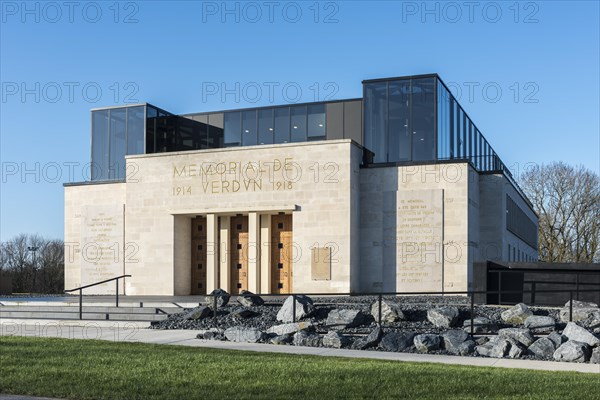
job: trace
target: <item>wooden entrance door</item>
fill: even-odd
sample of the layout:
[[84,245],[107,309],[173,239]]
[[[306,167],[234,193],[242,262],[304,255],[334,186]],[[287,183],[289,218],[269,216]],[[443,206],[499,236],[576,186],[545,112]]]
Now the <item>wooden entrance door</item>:
[[207,251],[206,217],[200,216],[192,219],[191,230],[191,273],[192,277],[191,282],[191,294],[206,294],[207,275],[206,273]]
[[272,223],[271,230],[271,293],[278,294],[292,293],[292,260],[293,256],[292,235],[292,214],[284,215],[273,215],[271,219]]
[[248,290],[248,216],[231,217],[230,234],[230,294],[238,294],[243,290]]

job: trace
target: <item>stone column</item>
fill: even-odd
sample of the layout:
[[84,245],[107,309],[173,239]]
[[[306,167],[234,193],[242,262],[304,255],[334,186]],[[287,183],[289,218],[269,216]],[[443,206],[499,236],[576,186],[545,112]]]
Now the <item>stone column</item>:
[[214,214],[207,214],[207,263],[206,261],[207,284],[206,290],[208,294],[213,290],[219,287],[219,232],[218,217]]
[[258,213],[254,212],[250,212],[248,216],[248,290],[255,293],[260,293],[260,253],[260,222]]
[[220,280],[219,284],[220,288],[230,292],[230,253],[229,249],[230,243],[230,216],[221,216],[219,219],[219,257]]
[[261,253],[260,262],[260,293],[271,293],[271,270],[270,272],[271,264],[271,215],[260,215],[260,249]]

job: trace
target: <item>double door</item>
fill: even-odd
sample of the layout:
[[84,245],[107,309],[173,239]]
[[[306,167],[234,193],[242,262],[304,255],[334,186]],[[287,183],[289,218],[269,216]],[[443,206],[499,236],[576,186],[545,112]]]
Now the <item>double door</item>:
[[207,252],[206,217],[200,217],[192,218],[191,231],[191,240],[192,244],[191,249],[191,273],[192,277],[191,282],[191,294],[195,295],[202,294],[206,294],[207,275],[206,272]]
[[292,215],[288,214],[280,214],[271,216],[271,292],[275,294],[281,294],[292,293],[293,288],[292,285],[293,278],[292,274],[293,256],[292,229]]
[[231,218],[230,233],[230,294],[238,294],[243,290],[248,290],[248,216],[236,216]]

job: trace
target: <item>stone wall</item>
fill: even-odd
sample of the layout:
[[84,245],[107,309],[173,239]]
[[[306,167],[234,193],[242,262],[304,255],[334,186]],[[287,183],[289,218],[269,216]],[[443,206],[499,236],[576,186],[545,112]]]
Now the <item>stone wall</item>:
[[466,163],[462,163],[429,165],[361,169],[361,292],[387,291],[416,291],[467,290],[469,265],[469,176],[471,169]]
[[[65,187],[65,289],[69,289],[121,275],[127,269],[125,263],[134,260],[136,251],[135,244],[126,244],[123,240],[125,193],[126,185],[122,183],[109,183],[105,184],[90,184]],[[116,290],[115,282],[87,289],[84,294],[113,294]]]
[[[536,253],[506,229],[506,193],[510,195],[529,216],[536,218],[507,179],[500,175],[480,175],[467,163],[458,163],[360,168],[363,150],[351,140],[326,141],[127,156],[127,183],[69,185],[65,187],[66,288],[70,288],[126,273],[134,276],[126,281],[126,293],[132,295],[188,295],[191,291],[191,219],[199,215],[207,215],[207,291],[220,287],[229,290],[229,218],[238,214],[248,215],[249,255],[248,289],[254,292],[271,293],[270,227],[272,215],[283,212],[293,215],[293,291],[297,293],[332,293],[394,291],[467,291],[473,280],[473,263],[487,259],[507,260],[507,244]],[[312,249],[316,248],[331,248],[330,278],[324,279],[313,275]],[[113,283],[88,293],[114,293]],[[81,249],[91,243],[86,249],[88,256],[95,256],[94,250],[101,249],[103,257],[81,257]]]
[[[294,265],[293,290],[300,292],[350,292],[351,270],[358,271],[358,255],[351,245],[352,234],[358,230],[357,211],[352,212],[351,204],[357,197],[358,179],[361,150],[349,140],[337,140],[272,146],[259,146],[136,156],[127,157],[128,169],[138,171],[127,183],[127,241],[140,244],[139,263],[130,266],[128,272],[135,276],[128,283],[128,294],[189,294],[189,287],[186,283],[189,260],[184,253],[189,249],[188,227],[190,218],[199,214],[214,213],[225,217],[239,213],[250,214],[251,235],[258,235],[266,222],[260,222],[258,216],[280,212],[293,212]],[[331,281],[314,281],[311,277],[311,248],[315,247],[332,247]],[[265,271],[265,266],[251,260],[249,290],[261,291],[265,280],[260,278],[260,271]],[[228,279],[225,265],[221,265],[220,286],[225,287]],[[220,245],[223,257],[227,241],[222,236]],[[261,238],[261,243],[269,239]]]

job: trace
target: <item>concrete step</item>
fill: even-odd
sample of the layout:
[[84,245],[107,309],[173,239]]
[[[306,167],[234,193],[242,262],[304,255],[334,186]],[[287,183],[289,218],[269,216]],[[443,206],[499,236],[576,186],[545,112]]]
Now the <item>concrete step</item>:
[[[120,313],[98,312],[88,312],[84,310],[82,314],[82,319],[87,320],[103,320],[126,321],[162,321],[169,316],[165,314],[155,314],[147,313],[143,314],[135,313]],[[65,312],[53,311],[40,312],[32,311],[0,311],[0,319],[54,319],[58,320],[65,319],[72,320],[79,319],[79,313],[77,309],[73,311],[63,311]]]
[[[126,335],[128,331],[151,327],[149,321],[128,321],[106,320],[89,320],[67,319],[19,318],[0,318],[0,335],[10,335],[31,334],[32,330],[38,332],[40,337],[46,336],[52,329],[71,328],[93,328],[97,327],[102,329],[115,330],[119,332],[119,336]],[[93,336],[87,338],[94,338]]]
[[[154,307],[163,308],[190,308],[198,306],[198,302],[179,302],[157,301],[134,302],[123,299],[119,303],[119,308],[150,308]],[[20,300],[0,300],[0,307],[5,306],[37,306],[44,307],[48,306],[53,307],[63,306],[68,307],[78,307],[79,303],[75,298],[73,301],[42,301]],[[115,301],[87,301],[84,297],[83,305],[86,306],[111,307],[115,307]]]
[[[114,306],[110,307],[84,304],[82,308],[84,312],[97,313],[116,313],[120,314],[124,313],[133,314],[172,314],[182,312],[184,308],[174,307],[116,307]],[[19,311],[27,311],[43,313],[44,312],[78,312],[79,308],[78,304],[73,305],[48,306],[30,305],[10,305],[0,306],[0,315],[6,312]]]

